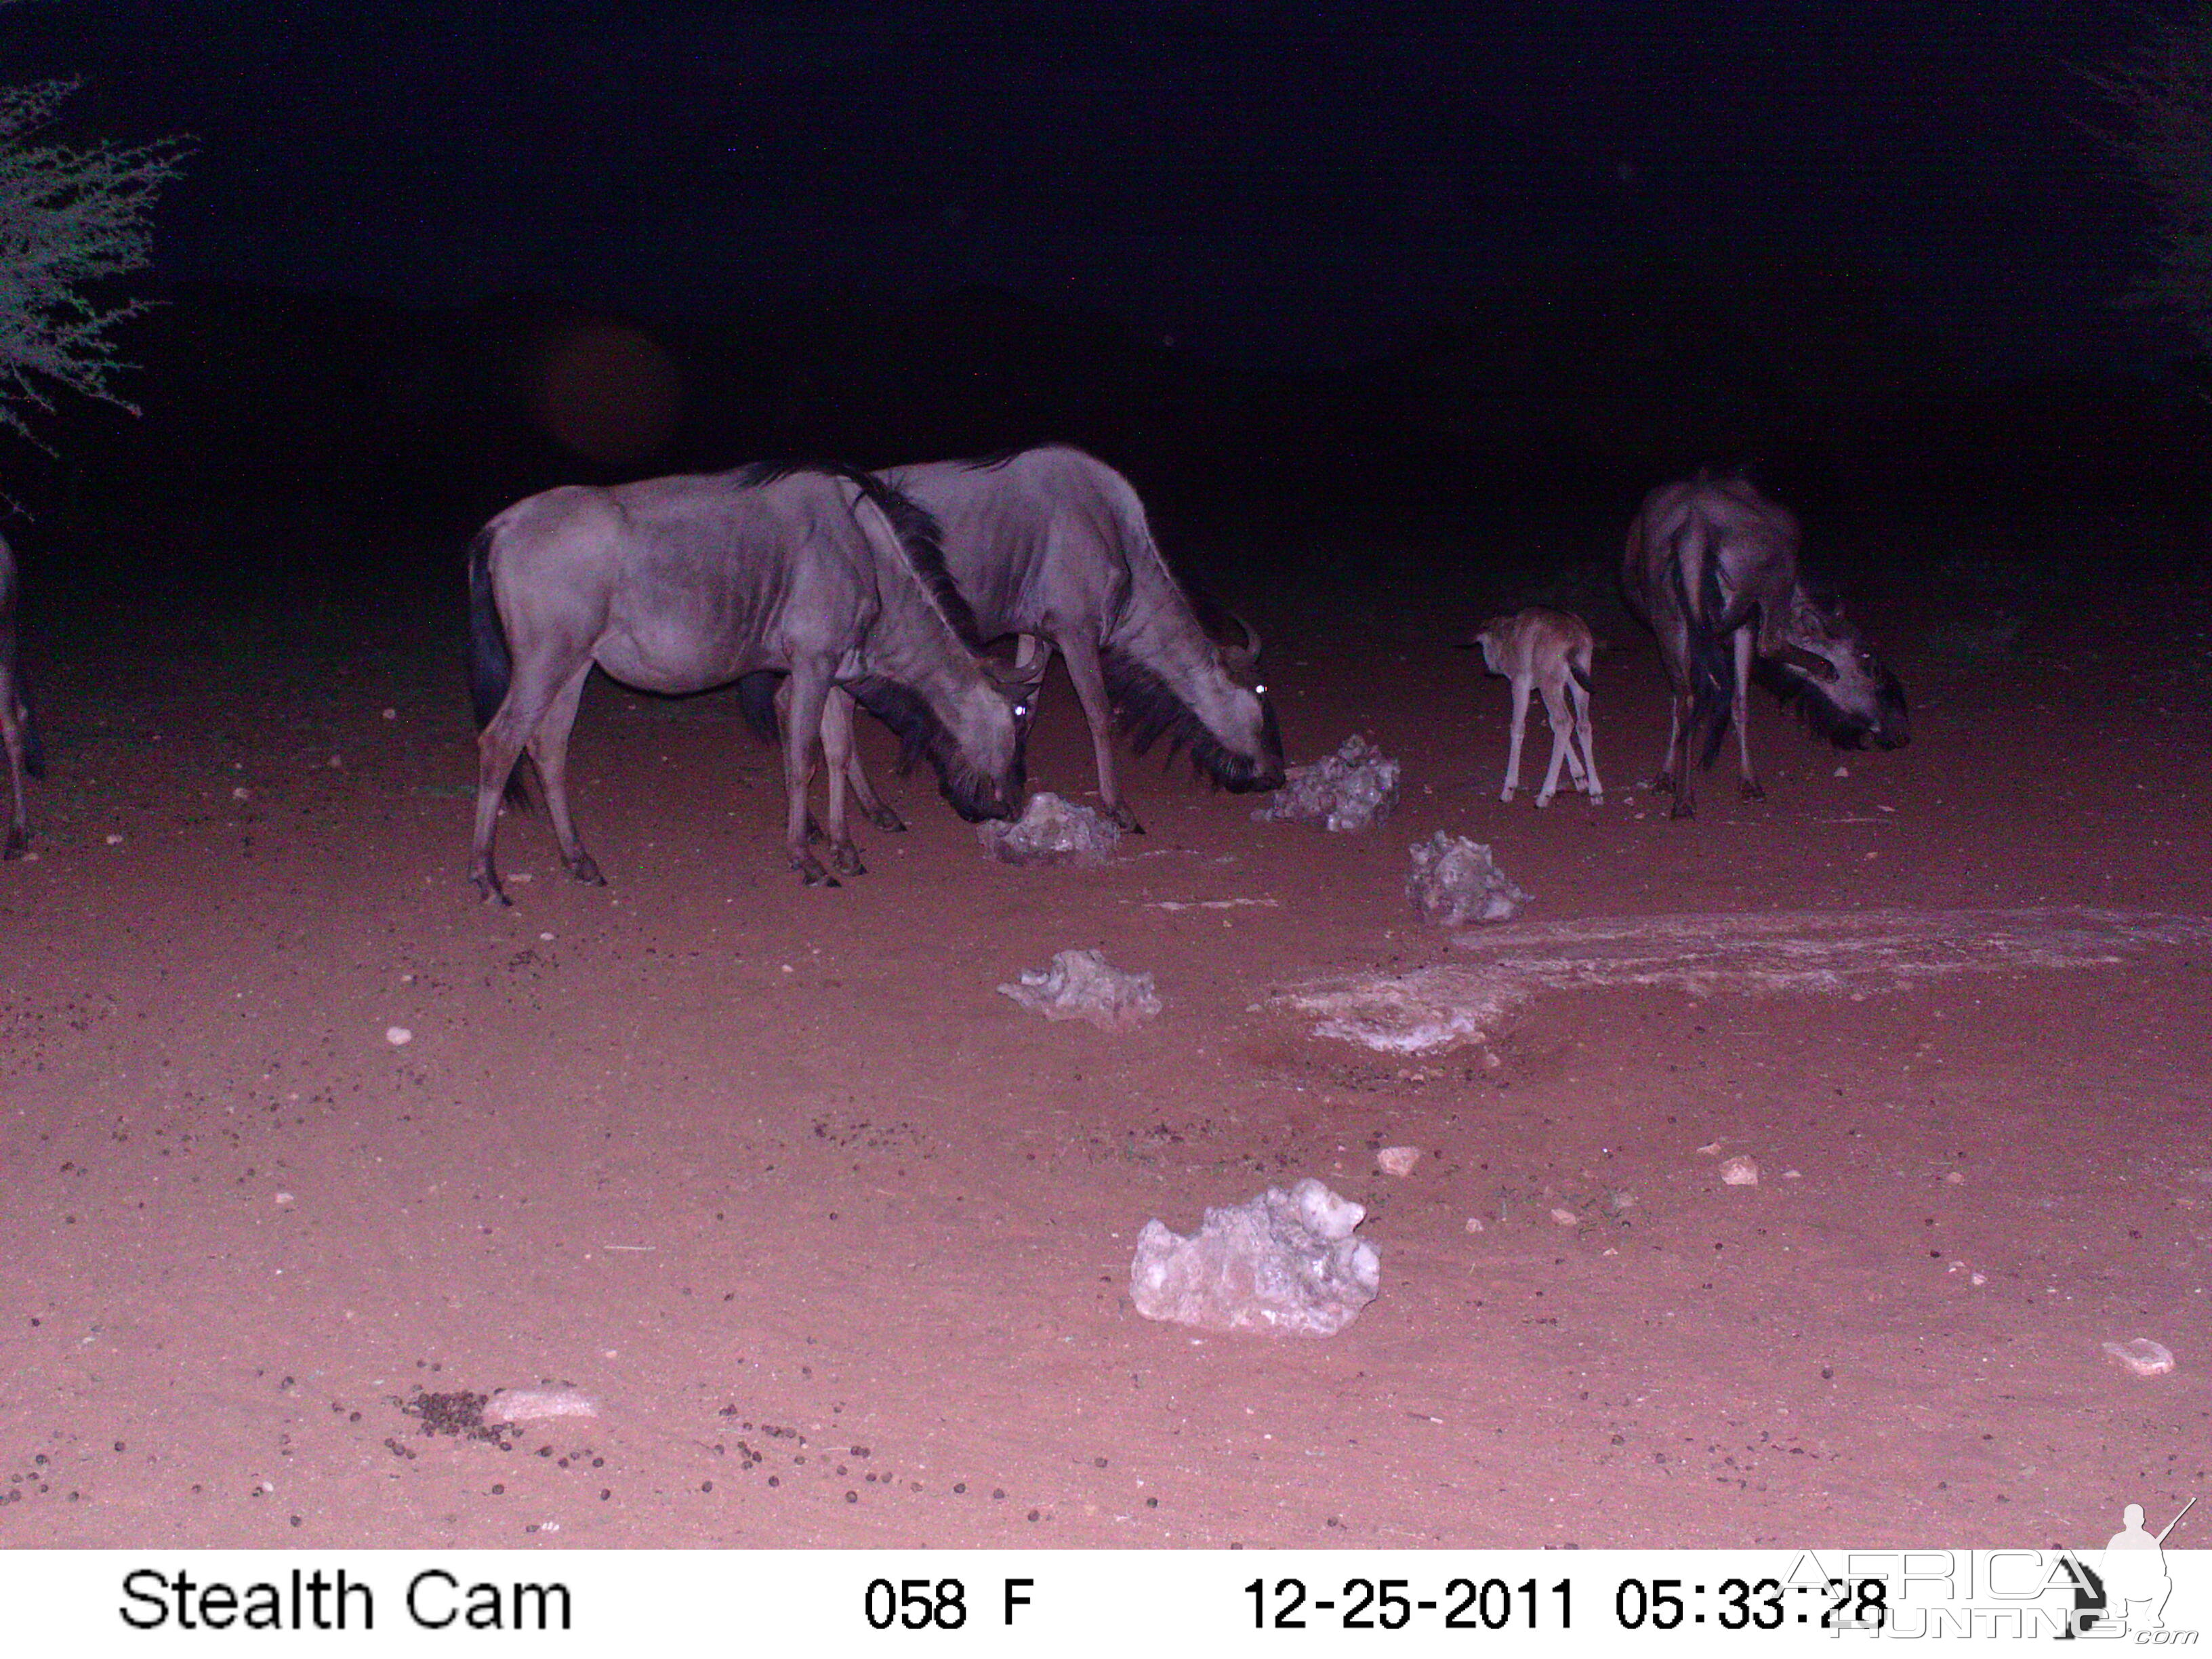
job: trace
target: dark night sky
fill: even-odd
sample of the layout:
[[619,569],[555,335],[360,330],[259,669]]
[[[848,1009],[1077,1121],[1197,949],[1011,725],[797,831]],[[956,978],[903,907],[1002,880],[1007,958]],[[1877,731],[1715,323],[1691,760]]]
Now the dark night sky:
[[43,1],[0,9],[9,79],[82,73],[70,134],[133,141],[189,132],[201,149],[160,210],[160,272],[442,302],[520,289],[653,315],[706,317],[836,288],[880,296],[980,281],[1103,310],[1224,361],[1294,365],[1341,362],[1390,348],[1467,288],[1548,264],[1651,252],[1724,263],[1756,254],[1832,261],[1881,276],[1969,360],[1994,371],[2153,356],[2170,338],[2114,304],[2142,256],[2148,210],[2118,159],[2080,123],[2114,120],[2083,75],[2130,49],[2142,24],[2135,8],[2033,0],[1703,0],[1698,4],[1544,0],[1525,5],[1036,3],[942,6],[691,3],[264,3],[264,0]]

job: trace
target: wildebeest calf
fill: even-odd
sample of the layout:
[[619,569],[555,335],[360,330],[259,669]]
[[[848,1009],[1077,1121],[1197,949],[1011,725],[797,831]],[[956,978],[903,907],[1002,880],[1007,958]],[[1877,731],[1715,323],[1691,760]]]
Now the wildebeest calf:
[[1554,741],[1546,778],[1534,802],[1539,808],[1547,806],[1555,793],[1563,761],[1568,765],[1575,787],[1588,793],[1593,805],[1602,805],[1602,787],[1595,761],[1589,710],[1594,635],[1582,619],[1569,613],[1534,607],[1483,624],[1468,643],[1480,647],[1488,670],[1511,682],[1512,707],[1509,755],[1500,800],[1510,803],[1518,787],[1523,735],[1532,687],[1540,690]]

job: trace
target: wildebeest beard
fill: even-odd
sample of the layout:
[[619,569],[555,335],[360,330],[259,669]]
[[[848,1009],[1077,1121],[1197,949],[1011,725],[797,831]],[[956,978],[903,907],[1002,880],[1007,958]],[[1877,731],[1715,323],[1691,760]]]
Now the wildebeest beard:
[[902,742],[901,771],[909,771],[916,759],[927,757],[938,775],[942,794],[957,814],[969,823],[1014,816],[1026,787],[1023,744],[1018,740],[1004,795],[997,781],[969,761],[953,734],[924,698],[905,684],[876,675],[843,682],[844,688],[865,708],[899,735]]
[[1102,665],[1119,726],[1138,754],[1146,754],[1156,742],[1166,738],[1170,754],[1187,747],[1195,770],[1218,786],[1237,793],[1280,787],[1284,775],[1279,732],[1273,705],[1263,696],[1262,755],[1255,757],[1241,754],[1225,745],[1162,677],[1127,655],[1109,650],[1101,653]]

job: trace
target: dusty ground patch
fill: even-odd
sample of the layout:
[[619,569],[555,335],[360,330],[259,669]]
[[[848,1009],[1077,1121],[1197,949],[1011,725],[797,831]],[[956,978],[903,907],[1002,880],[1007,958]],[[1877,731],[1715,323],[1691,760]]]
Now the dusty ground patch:
[[[486,913],[464,883],[469,740],[451,658],[430,653],[246,671],[148,660],[54,665],[43,688],[55,774],[35,798],[40,860],[1,870],[0,1539],[18,1545],[1296,1545],[2096,1542],[2126,1500],[2170,1514],[2202,1481],[2207,1413],[2207,953],[2195,924],[2119,943],[2084,922],[2053,961],[1852,983],[1844,994],[1749,988],[1735,947],[1680,933],[1683,916],[1798,919],[1763,936],[1758,962],[1836,945],[1808,915],[2212,914],[2201,852],[2209,759],[2196,730],[2131,716],[2137,682],[2084,668],[2056,692],[2026,663],[1938,667],[1896,653],[1916,699],[1913,746],[1838,765],[1761,710],[1769,799],[1675,825],[1635,787],[1538,811],[1494,800],[1503,732],[1463,653],[1367,645],[1327,657],[1285,639],[1269,671],[1295,759],[1364,730],[1406,767],[1397,815],[1358,836],[1250,821],[1249,805],[1135,766],[1131,797],[1151,832],[1092,872],[1003,867],[917,782],[897,798],[914,833],[867,837],[868,877],[811,893],[779,867],[774,763],[714,698],[670,708],[593,688],[572,760],[577,807],[612,886],[568,883],[538,820],[505,826],[518,908]],[[1364,1054],[1252,1007],[1294,983],[1502,966],[1418,925],[1403,896],[1407,844],[1442,830],[1483,841],[1535,900],[1518,927],[1551,963],[1658,961],[1521,1008],[1496,1060]],[[1311,1174],[1370,1207],[1382,1296],[1327,1342],[1202,1337],[1139,1319],[1125,1299],[1136,1234]],[[1155,974],[1164,1012],[1123,1035],[1034,1019],[992,988],[1066,947]],[[1657,752],[1656,662],[1631,646],[1601,666],[1596,711],[1616,781]],[[574,1390],[600,1413],[441,1435],[407,1402],[504,1389]],[[1031,775],[1079,799],[1089,778],[1080,716],[1053,685]],[[2174,1351],[2171,1375],[2127,1376],[2101,1348],[2145,1335]],[[1723,1185],[1718,1160],[1744,1154],[1765,1171],[1757,1187]],[[1403,1180],[1376,1170],[1381,1147],[1422,1151]]]

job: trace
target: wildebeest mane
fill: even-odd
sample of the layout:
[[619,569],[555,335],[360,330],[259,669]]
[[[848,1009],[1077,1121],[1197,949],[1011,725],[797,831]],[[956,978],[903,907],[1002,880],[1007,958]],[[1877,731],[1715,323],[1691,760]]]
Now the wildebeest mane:
[[885,515],[903,548],[910,566],[961,642],[971,651],[981,651],[983,643],[974,612],[951,578],[943,550],[940,526],[926,507],[874,476],[840,462],[774,460],[754,463],[737,470],[732,476],[743,486],[755,489],[799,472],[814,472],[850,482]]
[[[953,734],[918,692],[900,683],[881,676],[868,676],[842,683],[857,702],[899,735],[902,744],[902,770],[909,769],[915,759],[927,757],[939,777],[941,793],[960,817],[976,823],[994,815],[983,808],[994,793],[993,781],[967,760]],[[1019,800],[1025,783],[1023,759],[1018,750],[1009,782],[1013,799]]]
[[[1220,787],[1239,793],[1256,788],[1261,764],[1228,748],[1206,727],[1198,714],[1158,673],[1126,654],[1109,648],[1101,653],[1102,666],[1120,728],[1138,754],[1147,754],[1154,744],[1166,738],[1170,756],[1187,747],[1196,771]],[[1266,745],[1270,753],[1279,753],[1280,740],[1273,708],[1262,698]]]

